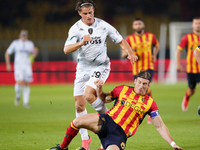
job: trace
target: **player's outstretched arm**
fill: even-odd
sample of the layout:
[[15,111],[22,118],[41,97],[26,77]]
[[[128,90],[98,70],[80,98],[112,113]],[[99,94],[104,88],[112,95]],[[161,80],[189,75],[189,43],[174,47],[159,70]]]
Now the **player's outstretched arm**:
[[75,51],[81,47],[81,46],[85,45],[88,41],[92,41],[92,39],[88,33],[88,35],[84,35],[83,39],[81,39],[83,40],[74,44],[68,45],[64,47],[64,53],[67,54],[71,53]]
[[136,55],[134,55],[132,50],[130,46],[127,42],[126,40],[122,39],[122,40],[119,44],[124,51],[128,54],[128,58],[131,62],[132,66],[134,63],[135,62],[139,59],[138,58]]
[[173,140],[170,134],[168,129],[162,120],[163,119],[159,116],[154,117],[156,118],[152,118],[152,122],[163,139],[167,142],[172,146],[174,150],[183,150],[182,148],[177,145],[176,144]]

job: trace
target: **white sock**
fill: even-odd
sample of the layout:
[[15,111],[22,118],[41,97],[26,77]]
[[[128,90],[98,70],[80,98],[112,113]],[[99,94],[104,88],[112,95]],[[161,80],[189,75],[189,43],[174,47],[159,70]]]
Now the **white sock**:
[[[89,138],[88,132],[87,129],[81,128],[80,128],[79,132],[81,135],[81,139],[84,140],[88,140]],[[76,112],[76,117],[77,117],[87,114],[87,110],[85,109],[83,112],[79,113]]]
[[30,86],[24,86],[23,89],[23,104],[26,105],[29,103],[30,91]]
[[14,89],[15,89],[16,98],[19,99],[20,99],[21,93],[21,86],[19,84],[15,83]]
[[93,108],[95,108],[96,111],[100,113],[106,113],[104,112],[108,111],[108,109],[102,100],[98,97],[97,98],[94,102],[90,104]]

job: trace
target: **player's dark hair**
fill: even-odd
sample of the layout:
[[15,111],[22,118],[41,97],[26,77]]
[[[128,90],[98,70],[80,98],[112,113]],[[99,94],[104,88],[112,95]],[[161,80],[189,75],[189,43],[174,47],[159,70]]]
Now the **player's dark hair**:
[[77,0],[77,2],[75,8],[76,11],[81,11],[81,7],[84,7],[82,6],[87,7],[93,6],[95,10],[96,6],[95,3],[91,0]]
[[138,17],[139,18],[135,18],[133,21],[133,22],[138,21],[142,21],[144,23],[143,19]]
[[151,77],[150,73],[146,72],[148,71],[143,71],[141,70],[136,76],[136,80],[138,77],[149,80],[151,83]]
[[192,20],[196,19],[200,19],[200,16],[195,16],[195,18],[194,16]]

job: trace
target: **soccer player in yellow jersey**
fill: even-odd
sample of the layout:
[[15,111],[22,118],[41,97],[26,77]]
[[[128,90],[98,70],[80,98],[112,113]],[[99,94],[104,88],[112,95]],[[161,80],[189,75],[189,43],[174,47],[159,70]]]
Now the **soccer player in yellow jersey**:
[[[194,51],[194,55],[196,59],[196,60],[200,66],[200,45],[198,45],[198,46]],[[200,106],[199,104],[198,110],[198,114],[200,117]]]
[[176,150],[182,150],[182,148],[177,145],[173,140],[170,134],[168,129],[165,125],[160,116],[157,105],[153,98],[147,95],[147,91],[150,86],[151,79],[151,75],[147,72],[141,71],[136,77],[134,81],[135,87],[123,85],[115,87],[111,92],[104,93],[102,89],[103,84],[103,80],[99,79],[94,83],[97,85],[97,96],[101,98],[105,103],[110,102],[116,100],[112,109],[106,112],[106,114],[95,113],[83,115],[76,118],[72,121],[70,125],[67,129],[66,134],[62,143],[62,144],[55,147],[48,149],[61,150],[68,150],[68,146],[73,138],[76,136],[80,128],[85,128],[97,134],[102,143],[103,149],[101,150],[124,150],[126,146],[127,137],[128,138],[134,135],[139,125],[147,114],[151,115],[152,122],[163,139],[167,142]]
[[196,60],[194,56],[194,51],[196,48],[200,43],[200,17],[195,17],[193,20],[192,24],[193,32],[185,35],[182,38],[180,43],[177,48],[176,54],[176,58],[177,70],[179,72],[183,70],[183,69],[180,62],[181,51],[182,51],[184,47],[187,47],[186,66],[187,77],[188,83],[188,87],[183,98],[182,105],[181,104],[182,108],[183,111],[187,111],[188,107],[189,100],[191,96],[195,93],[196,84],[199,83],[200,83],[200,66]]
[[[147,32],[145,30],[145,26],[144,21],[140,18],[135,18],[133,21],[132,26],[134,33],[126,37],[126,40],[129,44],[134,52],[134,54],[138,56],[138,60],[133,64],[133,73],[134,77],[142,70],[149,72],[151,74],[151,78],[153,78],[154,72],[154,62],[156,61],[157,55],[159,51],[159,43],[156,37],[153,33]],[[123,50],[122,51],[122,58],[127,58],[128,54],[128,53]],[[151,120],[149,116],[148,117],[147,122],[148,124],[151,123]],[[150,88],[147,93],[148,95],[152,96]]]

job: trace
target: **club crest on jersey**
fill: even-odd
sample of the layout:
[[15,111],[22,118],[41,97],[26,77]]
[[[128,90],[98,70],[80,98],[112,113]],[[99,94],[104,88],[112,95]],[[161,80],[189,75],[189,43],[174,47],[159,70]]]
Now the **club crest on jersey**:
[[90,35],[93,33],[93,29],[91,28],[90,29],[89,27],[88,32]]
[[142,98],[142,102],[145,102],[145,100],[146,99]]

